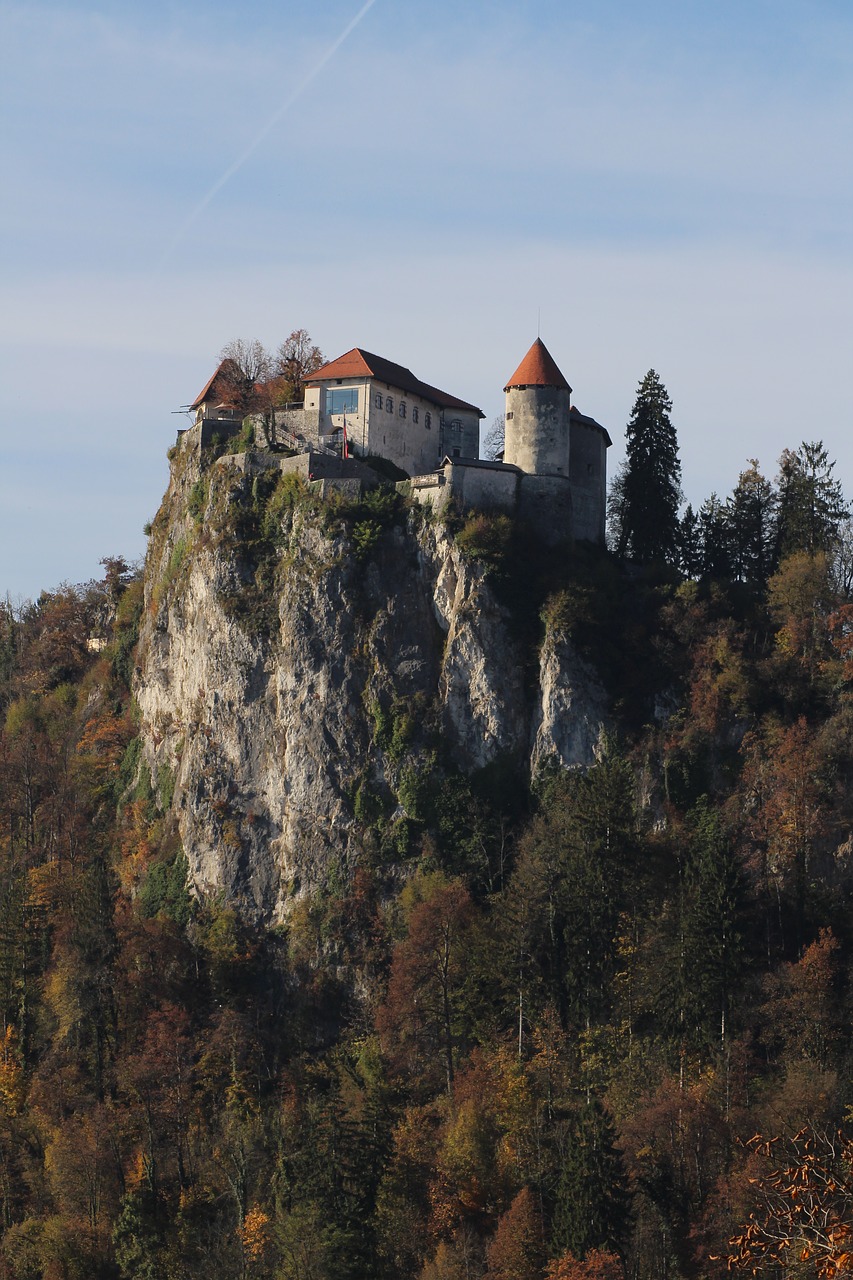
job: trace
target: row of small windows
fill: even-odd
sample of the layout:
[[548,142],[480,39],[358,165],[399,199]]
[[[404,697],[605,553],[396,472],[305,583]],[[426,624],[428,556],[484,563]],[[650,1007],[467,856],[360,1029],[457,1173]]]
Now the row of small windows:
[[[325,406],[327,415],[355,414],[358,412],[359,397],[358,388],[327,388],[325,394]],[[377,390],[374,399],[375,407],[389,414],[394,414],[394,398]],[[408,415],[408,406],[406,400],[400,400],[398,406],[398,415],[400,419],[406,419]],[[461,433],[462,425],[459,419],[452,419],[447,428],[452,432]],[[420,422],[420,407],[414,404],[411,409],[411,418],[414,425]],[[432,429],[432,416],[430,411],[425,411],[423,424],[426,429]]]
[[[385,396],[380,392],[376,392],[374,401],[376,409],[383,409],[390,414],[394,412],[394,400],[392,396]],[[408,410],[406,401],[399,401],[398,416],[402,419],[406,419]],[[418,406],[413,406],[411,415],[413,423],[419,423],[420,411]],[[424,415],[424,425],[426,429],[431,429],[432,423],[430,411],[426,411]]]

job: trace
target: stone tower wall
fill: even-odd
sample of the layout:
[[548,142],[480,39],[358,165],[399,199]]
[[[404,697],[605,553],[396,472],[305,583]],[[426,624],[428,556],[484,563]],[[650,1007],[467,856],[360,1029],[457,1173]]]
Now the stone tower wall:
[[573,495],[568,477],[524,474],[520,477],[518,511],[520,518],[530,524],[547,545],[556,545],[571,540],[573,532]]
[[571,426],[570,480],[573,495],[574,521],[574,534],[577,539],[603,544],[605,539],[606,491],[606,440],[601,430],[575,421]]
[[570,451],[569,419],[570,397],[566,388],[531,386],[524,388],[510,387],[506,394],[506,412],[504,461],[518,467],[526,474],[568,476]]

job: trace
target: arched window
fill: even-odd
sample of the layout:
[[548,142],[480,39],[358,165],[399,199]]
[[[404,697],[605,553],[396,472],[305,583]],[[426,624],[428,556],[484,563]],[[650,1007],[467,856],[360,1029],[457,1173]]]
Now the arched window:
[[419,410],[417,406],[413,406],[412,413],[412,420],[416,425],[419,421]]
[[401,401],[399,407],[399,416],[401,419],[405,419],[407,415],[407,406],[405,401]]
[[427,410],[425,413],[425,420],[424,424],[426,429],[431,429],[431,413]]
[[393,413],[393,397],[387,396],[385,403],[385,408],[387,413]]

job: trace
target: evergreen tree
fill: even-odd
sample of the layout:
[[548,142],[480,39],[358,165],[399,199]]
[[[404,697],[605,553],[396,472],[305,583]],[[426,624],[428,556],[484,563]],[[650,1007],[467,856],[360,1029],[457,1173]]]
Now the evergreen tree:
[[698,534],[700,573],[702,577],[718,580],[732,577],[732,560],[730,548],[730,533],[727,509],[713,492],[702,505],[697,516],[697,530]]
[[694,510],[691,504],[688,504],[680,523],[679,537],[680,557],[680,568],[686,577],[695,579],[699,577],[702,571],[701,552],[699,537],[699,516]]
[[626,461],[619,552],[641,563],[656,561],[676,563],[679,541],[678,510],[681,498],[680,478],[681,474],[676,433],[670,419],[672,401],[654,369],[650,370],[640,384],[632,415],[626,430]]
[[746,910],[746,884],[740,864],[721,824],[718,813],[711,807],[706,797],[702,797],[690,815],[692,833],[685,872],[687,893],[682,927],[688,964],[688,983],[696,1026],[712,1044],[716,1035],[724,1048],[729,1028],[731,1006],[745,963],[747,925]]
[[609,549],[616,554],[624,554],[624,546],[623,531],[625,527],[625,512],[627,461],[623,458],[611,482],[607,496],[607,544]]
[[821,441],[808,443],[804,442],[796,452],[785,450],[779,462],[778,493],[778,513],[776,535],[777,562],[801,551],[813,556],[823,552],[830,553],[837,543],[842,526],[850,517],[849,507],[845,501],[841,484],[832,475],[835,463],[830,461]]
[[555,1196],[552,1229],[552,1248],[557,1254],[569,1249],[577,1258],[583,1258],[591,1249],[607,1247],[619,1250],[625,1238],[630,1219],[630,1204],[622,1158],[615,1144],[615,1132],[611,1119],[596,1100],[592,1100],[577,1116],[570,1134]]
[[727,503],[727,513],[733,574],[739,580],[763,589],[772,571],[775,536],[775,497],[772,485],[761,473],[756,459],[750,459],[748,468],[740,474],[737,485]]

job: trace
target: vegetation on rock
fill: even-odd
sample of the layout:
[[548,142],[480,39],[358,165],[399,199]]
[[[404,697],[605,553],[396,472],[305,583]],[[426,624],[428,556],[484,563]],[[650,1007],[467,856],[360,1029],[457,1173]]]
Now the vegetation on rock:
[[[597,663],[614,703],[615,730],[586,774],[545,767],[532,783],[514,759],[466,774],[450,762],[433,708],[372,676],[362,691],[369,738],[350,798],[360,854],[329,867],[323,891],[300,897],[283,925],[251,925],[228,900],[192,894],[177,824],[175,771],[144,765],[131,690],[143,583],[115,558],[101,583],[61,588],[20,609],[0,606],[0,1274],[10,1278],[316,1279],[711,1280],[731,1268],[771,1276],[822,1277],[851,1273],[853,872],[853,628],[842,497],[821,448],[803,445],[770,486],[752,462],[729,501],[703,508],[701,558],[626,572],[605,552],[543,553],[534,564],[524,530],[478,517],[459,523],[456,553],[480,563],[527,651],[568,638]],[[223,469],[181,479],[152,532],[150,607],[164,609],[196,554],[213,544],[228,547],[238,569],[228,615],[254,637],[268,627],[307,528],[354,554],[352,599],[365,603],[386,544],[404,539],[402,498],[381,489],[360,503],[323,505],[295,478],[238,475]],[[228,779],[210,779],[224,841],[242,842]],[[358,626],[374,625],[366,602]]]

